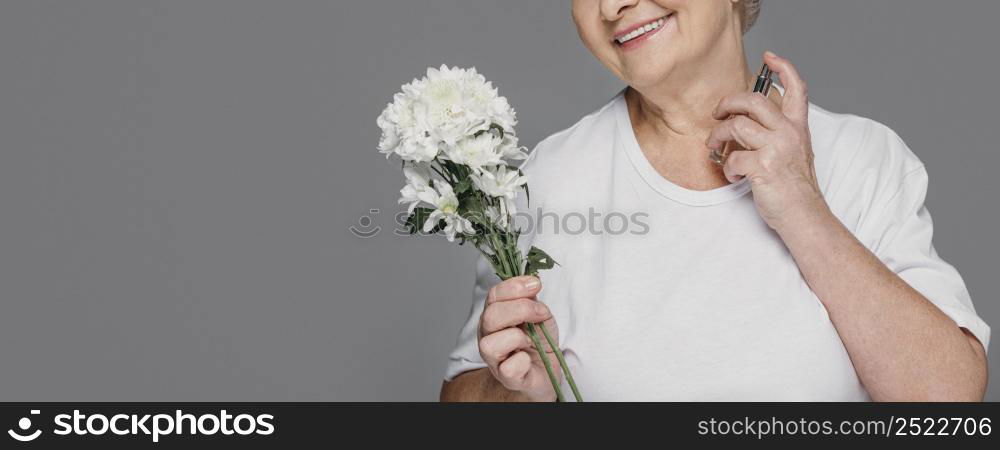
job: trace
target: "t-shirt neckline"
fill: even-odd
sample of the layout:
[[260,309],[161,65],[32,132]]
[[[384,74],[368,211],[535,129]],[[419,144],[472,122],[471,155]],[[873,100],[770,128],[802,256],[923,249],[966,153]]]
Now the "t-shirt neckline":
[[709,206],[718,204],[738,198],[750,191],[751,187],[748,179],[744,178],[737,182],[706,191],[688,189],[674,183],[660,175],[644,155],[639,145],[632,126],[623,89],[615,98],[614,105],[618,133],[626,154],[632,165],[649,186],[665,197],[690,206]]

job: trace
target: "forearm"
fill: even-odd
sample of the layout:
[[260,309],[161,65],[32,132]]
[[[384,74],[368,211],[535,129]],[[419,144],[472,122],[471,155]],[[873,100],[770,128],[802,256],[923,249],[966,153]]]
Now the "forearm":
[[982,400],[986,383],[986,364],[982,346],[975,339],[965,334],[950,318],[893,272],[851,234],[827,208],[797,219],[796,226],[786,227],[779,233],[793,256],[805,280],[823,303],[852,360],[859,377],[874,400],[900,401],[915,400]]
[[527,402],[532,401],[520,393],[508,390],[490,373],[489,369],[483,368],[463,373],[451,380],[443,383],[440,395],[440,401],[445,402]]

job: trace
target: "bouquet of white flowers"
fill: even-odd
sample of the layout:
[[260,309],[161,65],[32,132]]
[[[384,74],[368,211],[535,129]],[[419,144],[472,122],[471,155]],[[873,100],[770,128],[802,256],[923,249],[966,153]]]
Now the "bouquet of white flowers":
[[[378,149],[388,157],[394,154],[401,158],[406,184],[401,190],[400,203],[409,203],[407,223],[410,232],[438,233],[443,231],[449,241],[470,242],[489,260],[497,275],[503,280],[522,275],[537,275],[539,270],[552,268],[555,263],[543,250],[532,247],[526,256],[516,247],[520,232],[514,225],[515,199],[522,188],[528,196],[527,178],[517,166],[509,165],[507,161],[527,158],[526,150],[520,146],[513,127],[516,123],[515,113],[505,98],[498,95],[496,88],[474,69],[450,68],[443,65],[438,69],[429,68],[425,77],[405,85],[376,120],[382,132]],[[544,364],[559,401],[563,401],[563,394],[536,330],[540,329],[556,357],[577,401],[582,400],[560,349],[543,324],[528,324],[524,326]]]

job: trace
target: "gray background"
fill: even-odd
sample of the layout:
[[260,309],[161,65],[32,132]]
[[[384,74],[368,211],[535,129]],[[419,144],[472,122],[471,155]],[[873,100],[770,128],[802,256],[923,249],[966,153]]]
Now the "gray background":
[[[376,117],[395,91],[430,65],[477,66],[519,110],[521,139],[529,146],[603,104],[621,87],[578,43],[566,0],[249,1],[78,1],[6,0],[0,3],[0,347],[3,366],[0,400],[178,400],[436,400],[445,360],[471,303],[472,250],[436,239],[397,237],[391,231],[401,177],[397,167],[378,156]],[[1000,2],[972,1],[766,0],[759,24],[747,37],[751,66],[766,47],[793,59],[809,82],[813,101],[826,109],[871,117],[892,126],[927,164],[931,179],[928,203],[936,221],[938,251],[962,271],[981,315],[996,329],[1000,322],[996,260],[998,253],[996,114]],[[382,233],[371,239],[356,238],[347,230],[373,207]],[[1000,367],[994,357],[989,399],[1000,400]]]

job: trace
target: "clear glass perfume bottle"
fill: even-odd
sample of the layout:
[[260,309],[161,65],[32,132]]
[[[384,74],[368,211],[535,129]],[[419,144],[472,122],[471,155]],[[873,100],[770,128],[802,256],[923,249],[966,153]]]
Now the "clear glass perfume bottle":
[[[772,84],[772,77],[773,73],[766,63],[762,67],[752,92],[755,93],[759,93],[767,97]],[[727,149],[730,143],[726,143],[721,149],[713,149],[709,155],[709,159],[719,165],[723,165],[731,151]]]

